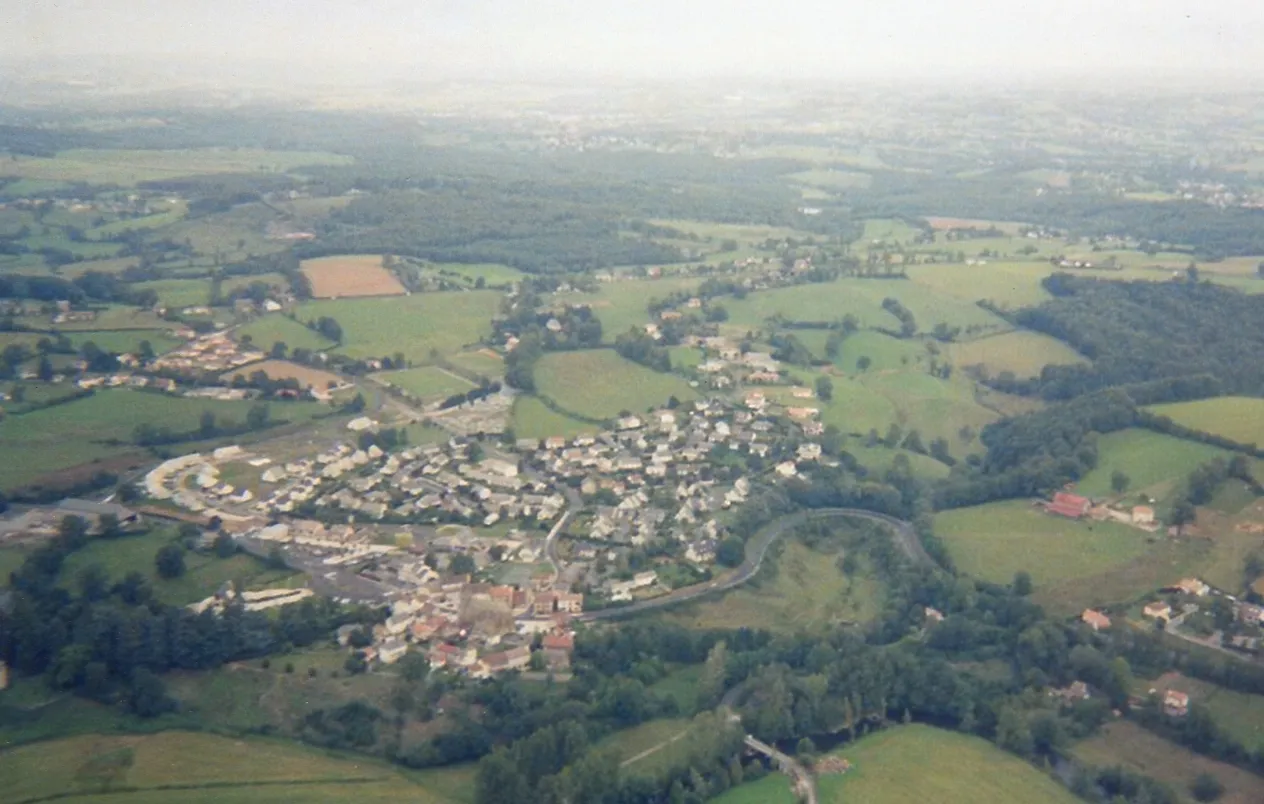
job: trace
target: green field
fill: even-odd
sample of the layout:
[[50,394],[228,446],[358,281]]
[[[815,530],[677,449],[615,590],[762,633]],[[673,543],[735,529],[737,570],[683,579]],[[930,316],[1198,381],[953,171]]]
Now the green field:
[[120,354],[135,353],[140,347],[141,341],[148,341],[156,354],[161,354],[180,345],[183,341],[169,336],[160,330],[113,330],[109,331],[89,331],[72,333],[67,336],[77,349],[87,342],[91,342],[103,350]]
[[132,285],[137,291],[152,290],[156,292],[160,303],[166,307],[177,308],[206,305],[210,303],[211,284],[207,279],[164,279],[138,283]]
[[861,238],[857,241],[857,245],[862,246],[874,245],[874,241],[880,241],[885,245],[890,245],[898,243],[910,243],[919,233],[918,229],[899,219],[873,219],[864,221],[864,230]]
[[1061,365],[1085,363],[1085,359],[1069,346],[1049,336],[1025,330],[1020,330],[952,344],[948,351],[958,366],[984,365],[992,376],[1008,370],[1018,377],[1037,377],[1046,365]]
[[374,374],[376,379],[398,388],[407,393],[426,400],[438,399],[457,393],[463,393],[474,388],[474,384],[457,375],[435,366],[427,366],[418,368]]
[[575,293],[556,294],[552,300],[573,304],[586,303],[591,305],[594,313],[602,323],[604,342],[613,343],[616,337],[633,327],[643,325],[651,320],[646,306],[651,300],[665,298],[675,292],[692,291],[701,283],[696,279],[673,279],[665,278],[654,280],[621,280],[603,284],[596,293]]
[[723,597],[694,604],[665,615],[670,620],[692,628],[740,628],[765,629],[778,632],[819,631],[842,624],[867,622],[878,614],[883,598],[883,585],[875,579],[863,557],[859,562],[859,570],[849,579],[837,566],[842,553],[824,553],[813,550],[797,540],[785,542],[776,561],[776,569],[762,572],[755,582],[726,593]]
[[1106,725],[1100,734],[1076,745],[1072,752],[1075,757],[1087,763],[1099,766],[1121,765],[1164,782],[1181,792],[1185,801],[1193,801],[1188,795],[1189,787],[1200,773],[1211,773],[1226,787],[1224,795],[1216,800],[1224,804],[1254,804],[1264,800],[1264,779],[1229,765],[1206,758],[1161,738],[1139,726],[1127,721],[1118,721]]
[[487,285],[505,285],[514,283],[521,280],[524,275],[521,271],[506,265],[485,263],[481,264],[446,263],[428,263],[427,268],[443,274],[456,274],[468,281],[471,286],[481,277]]
[[773,771],[758,781],[746,783],[731,789],[719,796],[709,800],[714,804],[798,804],[799,800],[792,791],[788,777]]
[[140,217],[122,219],[87,230],[85,234],[89,239],[98,240],[109,238],[125,232],[147,229],[158,228],[172,224],[184,218],[187,213],[187,206],[182,202],[177,202],[168,209],[160,212]]
[[886,297],[896,298],[908,308],[915,318],[919,332],[929,332],[939,323],[954,327],[977,327],[987,331],[998,331],[1010,328],[1003,320],[967,301],[947,297],[931,289],[907,280],[843,278],[830,283],[813,283],[751,293],[741,300],[724,300],[730,314],[730,325],[744,329],[762,327],[770,316],[779,314],[790,320],[833,322],[848,314],[856,316],[861,326],[899,329],[898,320],[880,307]]
[[[987,299],[1005,308],[1014,309],[1036,305],[1050,298],[1040,281],[1055,271],[1047,261],[1035,262],[989,262],[985,265],[970,266],[962,263],[908,266],[907,273],[912,281],[945,295],[970,302]],[[963,247],[973,247],[968,243],[963,243]]]
[[693,400],[699,395],[676,375],[660,373],[624,359],[612,350],[596,350],[548,353],[541,358],[535,367],[535,379],[538,392],[551,398],[563,409],[594,419],[610,419],[625,411],[641,414],[651,408],[665,404],[672,395],[681,401]]
[[387,764],[362,757],[345,757],[281,741],[257,738],[237,739],[191,732],[172,731],[149,735],[85,735],[13,748],[0,754],[0,783],[10,804],[56,799],[80,802],[121,802],[125,804],[178,801],[262,804],[300,800],[314,802],[412,801],[422,804],[446,804],[453,800],[437,794]]
[[484,351],[466,351],[447,356],[446,361],[458,371],[477,377],[486,377],[490,379],[494,379],[502,377],[504,373],[504,360],[498,355]]
[[921,725],[907,725],[888,729],[865,738],[837,753],[852,762],[852,769],[843,775],[824,775],[817,780],[821,804],[841,804],[855,802],[870,804],[969,804],[1074,804],[1080,800],[1049,776],[982,739]]
[[290,349],[303,348],[320,351],[330,349],[333,344],[319,334],[294,320],[278,313],[260,318],[241,327],[236,331],[239,339],[243,336],[249,335],[256,346],[267,351],[275,342],[284,342]]
[[613,749],[623,760],[625,770],[650,774],[663,763],[670,764],[673,758],[671,739],[684,740],[687,736],[692,723],[687,719],[660,719],[646,722],[632,728],[616,732],[600,742],[597,747]]
[[402,352],[408,360],[420,362],[429,360],[432,348],[442,354],[451,354],[491,333],[491,319],[497,312],[501,294],[494,291],[474,291],[470,292],[430,293],[384,298],[324,300],[305,303],[297,311],[299,319],[305,321],[329,315],[338,321],[344,333],[343,353],[356,358],[377,358]]
[[1219,726],[1249,750],[1258,750],[1264,747],[1264,696],[1233,691],[1210,683],[1179,675],[1164,675],[1157,683],[1141,681],[1138,685],[1142,695],[1152,686],[1162,690],[1171,688],[1189,693],[1192,702],[1203,705]]
[[[183,398],[126,389],[100,391],[92,396],[66,404],[4,419],[0,424],[0,443],[4,443],[6,456],[21,456],[20,460],[0,460],[0,488],[13,488],[33,481],[45,475],[107,457],[138,450],[130,444],[135,428],[143,423],[158,427],[166,427],[177,433],[197,430],[202,412],[211,412],[221,421],[244,422],[252,403]],[[314,403],[289,403],[271,406],[273,420],[303,421],[328,410],[324,406]]]
[[694,710],[697,702],[697,688],[704,667],[700,664],[684,666],[674,670],[657,682],[651,685],[649,689],[657,695],[674,698],[682,712],[689,712]]
[[569,438],[583,434],[592,434],[600,430],[598,426],[561,414],[549,408],[537,396],[521,395],[515,399],[512,414],[512,427],[517,438],[533,438],[540,439],[552,436],[560,436]]
[[1225,437],[1243,444],[1264,444],[1264,399],[1243,397],[1220,397],[1189,402],[1155,405],[1148,408],[1151,412],[1168,417],[1183,426]]
[[54,158],[22,157],[7,159],[4,166],[5,174],[22,178],[100,184],[132,185],[139,182],[184,176],[218,173],[271,173],[284,172],[306,165],[346,165],[352,162],[351,158],[328,153],[224,148],[181,150],[107,150],[75,149],[59,152]]
[[[929,355],[923,345],[915,341],[899,339],[876,331],[862,330],[845,338],[833,363],[848,374],[860,374],[857,363],[861,357],[868,357],[871,365],[864,373],[873,373],[890,370],[898,370],[926,363]],[[822,358],[824,353],[822,344]]]
[[156,598],[171,605],[185,605],[201,600],[214,593],[227,581],[239,582],[245,588],[272,586],[288,586],[303,578],[287,571],[269,571],[260,560],[241,553],[227,559],[191,552],[185,554],[186,573],[177,579],[164,579],[156,573],[155,556],[160,548],[178,538],[175,529],[159,526],[147,533],[127,536],[111,540],[94,540],[86,547],[69,556],[64,563],[61,576],[63,585],[73,589],[79,575],[86,566],[96,565],[105,570],[112,583],[121,580],[129,571],[138,571],[145,575],[151,584]]
[[1137,559],[1147,551],[1146,532],[1116,523],[1078,522],[1043,513],[1025,501],[1007,501],[942,512],[935,515],[935,533],[944,540],[955,563],[962,572],[993,582],[1008,583],[1019,570],[1029,572],[1037,590],[1066,580],[1095,574]]
[[1218,457],[1232,456],[1225,451],[1212,446],[1140,429],[1129,429],[1101,436],[1098,443],[1098,462],[1096,467],[1078,482],[1076,491],[1087,496],[1105,496],[1111,494],[1111,476],[1116,470],[1124,472],[1130,479],[1129,492],[1145,492],[1159,499],[1164,498],[1198,465]]

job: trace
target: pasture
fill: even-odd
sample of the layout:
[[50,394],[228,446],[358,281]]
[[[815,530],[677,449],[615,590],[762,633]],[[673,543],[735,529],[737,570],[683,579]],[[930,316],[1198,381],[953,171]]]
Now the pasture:
[[68,338],[76,348],[81,348],[85,343],[92,342],[102,350],[120,354],[135,353],[140,349],[140,344],[144,341],[148,341],[156,354],[161,354],[174,348],[184,342],[167,334],[163,330],[126,330],[120,331],[110,330],[108,331],[89,331],[69,333]]
[[1055,270],[1046,262],[990,262],[985,265],[967,265],[962,263],[909,266],[906,271],[913,282],[949,297],[971,302],[987,299],[1003,307],[1013,309],[1036,305],[1050,298],[1040,282]]
[[423,400],[440,399],[456,393],[463,393],[472,389],[475,385],[462,377],[436,366],[423,367],[375,374],[375,378]]
[[221,378],[230,381],[239,376],[246,378],[261,370],[272,380],[295,379],[305,388],[314,388],[322,391],[344,383],[343,379],[338,374],[283,360],[274,360],[270,359],[238,368],[224,373]]
[[170,308],[180,308],[210,304],[211,285],[208,279],[163,279],[137,283],[132,287],[139,291],[152,290],[157,294],[159,303]]
[[1077,492],[1089,496],[1098,497],[1112,495],[1111,478],[1114,471],[1121,471],[1130,478],[1129,492],[1145,492],[1159,499],[1168,496],[1187,475],[1200,464],[1217,457],[1225,457],[1231,454],[1216,447],[1142,429],[1129,429],[1103,435],[1098,442],[1098,465],[1077,483]]
[[452,800],[432,792],[387,764],[363,757],[344,757],[288,742],[258,738],[238,739],[196,732],[170,731],[143,735],[90,734],[21,746],[0,753],[0,783],[11,803],[67,798],[85,802],[159,803],[173,800],[235,804],[264,804],[300,800],[314,802],[365,802],[409,800],[423,804],[447,804]]
[[993,377],[1008,370],[1018,377],[1037,377],[1046,365],[1069,365],[1089,362],[1068,345],[1049,336],[1026,330],[1017,330],[1000,334],[952,344],[947,349],[957,366],[983,365]]
[[756,580],[716,598],[675,609],[663,616],[670,621],[694,629],[765,629],[780,633],[824,630],[841,625],[867,622],[878,615],[883,599],[883,585],[873,577],[865,559],[859,558],[857,572],[850,578],[839,569],[842,552],[818,552],[795,540],[787,540],[774,562],[767,562]]
[[504,374],[504,361],[498,354],[489,350],[461,352],[447,356],[446,362],[459,372],[478,377],[498,378]]
[[1005,321],[967,301],[949,297],[909,280],[843,278],[827,283],[812,283],[750,293],[742,300],[727,299],[723,302],[730,314],[730,325],[744,329],[759,329],[775,314],[794,321],[837,321],[847,314],[855,315],[862,327],[898,330],[899,321],[880,307],[887,297],[898,299],[914,315],[919,332],[930,332],[938,324],[976,331],[999,331],[1011,328]]
[[946,544],[957,567],[965,573],[987,581],[1007,584],[1019,570],[1029,572],[1036,590],[1070,579],[1097,574],[1141,557],[1148,549],[1146,532],[1116,523],[1078,522],[1044,513],[1025,501],[1007,501],[941,512],[935,515],[935,532]]
[[873,734],[835,753],[849,760],[853,767],[844,775],[824,775],[818,778],[820,804],[843,804],[848,801],[875,804],[1004,804],[1021,801],[1025,804],[1074,804],[1080,800],[1048,775],[982,739],[932,727],[914,724],[894,727]]
[[87,546],[68,557],[63,565],[60,576],[61,585],[70,588],[74,587],[81,572],[88,566],[96,565],[105,570],[111,584],[121,580],[128,572],[139,571],[151,584],[156,599],[170,605],[184,605],[201,600],[214,593],[227,581],[239,582],[246,588],[292,585],[303,580],[303,576],[287,571],[268,570],[261,561],[241,552],[225,560],[208,554],[185,552],[186,573],[178,578],[166,579],[156,573],[155,556],[160,548],[178,538],[175,528],[162,526],[141,534],[129,535],[110,540],[94,539]]
[[456,263],[427,263],[426,267],[437,272],[442,276],[458,277],[473,287],[480,278],[487,286],[509,285],[519,281],[525,276],[521,271],[506,265],[487,263],[472,264]]
[[686,739],[692,725],[690,720],[681,718],[652,720],[631,728],[616,732],[598,743],[598,748],[610,748],[619,755],[626,769],[642,773],[652,773],[659,761],[672,759],[671,743],[673,739]]
[[[127,389],[99,391],[91,396],[61,405],[7,418],[0,422],[0,443],[4,443],[6,456],[20,456],[20,460],[0,461],[0,489],[12,488],[35,481],[42,476],[109,457],[137,451],[132,442],[134,431],[141,424],[167,428],[176,433],[196,432],[203,412],[210,412],[221,422],[244,422],[252,402],[242,402],[184,398]],[[318,404],[298,402],[272,406],[272,416],[275,421],[308,419],[328,409]]]
[[570,438],[580,435],[596,433],[600,428],[595,425],[561,414],[549,408],[537,397],[523,394],[515,398],[512,413],[511,427],[518,438],[528,438],[539,439],[555,436]]
[[1162,691],[1174,689],[1188,693],[1192,702],[1203,705],[1218,725],[1249,750],[1258,750],[1264,746],[1264,696],[1238,692],[1175,673],[1169,673],[1152,682],[1138,680],[1136,692],[1144,696],[1152,688]]
[[87,230],[84,235],[91,240],[101,240],[113,237],[126,232],[159,228],[176,223],[187,215],[187,205],[183,202],[176,202],[169,205],[167,209],[147,215],[133,218],[122,218]]
[[1084,762],[1099,766],[1120,765],[1160,780],[1185,793],[1199,773],[1211,773],[1223,783],[1227,791],[1217,801],[1223,804],[1255,804],[1264,799],[1264,779],[1232,766],[1199,755],[1157,736],[1137,725],[1125,720],[1108,723],[1099,734],[1074,746],[1071,754]]
[[[1206,562],[1199,570],[1200,576],[1210,584],[1233,593],[1242,590],[1244,577],[1243,572],[1244,563],[1251,553],[1264,548],[1264,534],[1250,532],[1247,527],[1264,523],[1264,500],[1256,499],[1252,496],[1251,501],[1237,511],[1227,514],[1215,508],[1217,500],[1213,499],[1212,506],[1198,510],[1198,525],[1200,532],[1212,540],[1212,548]],[[1226,488],[1232,489],[1229,483]]]
[[289,349],[302,348],[319,351],[331,348],[333,343],[302,324],[286,316],[279,314],[272,314],[255,320],[236,329],[238,340],[248,335],[255,346],[266,351],[278,342],[286,344]]
[[619,280],[603,284],[595,293],[568,292],[554,294],[547,303],[590,304],[594,313],[603,325],[603,341],[613,344],[615,337],[651,321],[647,308],[651,300],[665,298],[675,292],[692,291],[701,283],[699,279],[675,279],[666,278],[651,280]]
[[857,246],[906,244],[911,242],[921,231],[903,220],[895,219],[871,219],[864,222],[864,229],[861,238],[857,242]]
[[754,782],[745,783],[730,789],[719,796],[710,800],[714,804],[798,804],[799,800],[792,791],[788,777],[779,773],[773,772]]
[[301,264],[301,270],[311,284],[313,297],[320,299],[330,299],[372,296],[391,296],[402,295],[407,292],[395,275],[384,266],[384,258],[380,255],[340,255],[304,260]]
[[302,320],[314,320],[322,316],[335,318],[342,327],[344,341],[340,351],[354,358],[378,358],[402,352],[409,362],[424,362],[430,359],[431,349],[443,354],[451,354],[491,333],[491,319],[497,312],[501,295],[495,291],[473,291],[469,292],[429,293],[398,297],[310,301],[300,306],[297,316]]
[[52,158],[16,156],[5,161],[5,174],[27,179],[98,184],[116,184],[128,186],[141,182],[183,176],[222,173],[279,173],[310,165],[346,165],[352,163],[352,158],[329,153],[226,148],[207,148],[180,150],[115,150],[75,149],[62,151]]
[[[930,356],[923,345],[915,341],[900,339],[873,330],[863,330],[852,334],[844,340],[834,361],[835,365],[850,375],[900,370],[924,364]],[[868,357],[870,366],[862,372],[857,362],[863,357]]]
[[1243,444],[1264,444],[1264,399],[1243,397],[1219,397],[1188,402],[1155,405],[1148,408],[1151,412],[1165,416],[1186,427],[1224,437]]
[[199,255],[205,256],[197,264],[208,267],[225,262],[239,261],[251,255],[265,254],[285,250],[285,241],[269,239],[267,235],[267,224],[278,219],[278,212],[260,203],[237,205],[225,211],[180,221],[155,234],[179,242],[187,241]]
[[563,409],[593,419],[611,419],[626,411],[639,414],[666,403],[672,395],[682,402],[697,399],[698,394],[679,376],[657,372],[625,359],[612,350],[595,350],[547,353],[539,360],[535,368],[535,381],[539,393],[552,399]]

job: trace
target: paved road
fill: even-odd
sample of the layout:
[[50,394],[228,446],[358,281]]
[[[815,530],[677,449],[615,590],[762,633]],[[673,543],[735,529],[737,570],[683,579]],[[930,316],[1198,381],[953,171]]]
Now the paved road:
[[911,523],[877,512],[861,509],[839,508],[825,508],[802,511],[780,519],[762,528],[747,542],[745,560],[732,575],[724,579],[679,589],[666,595],[625,606],[585,613],[579,616],[580,621],[593,621],[622,618],[697,599],[710,594],[730,590],[747,582],[758,573],[770,546],[783,535],[808,522],[839,518],[865,519],[884,525],[891,531],[896,544],[913,562],[932,567],[935,563],[924,549]]
[[817,804],[818,800],[814,781],[809,771],[795,759],[748,734],[744,740],[745,745],[749,748],[770,758],[778,767],[782,771],[793,779],[795,792],[799,799],[807,804]]

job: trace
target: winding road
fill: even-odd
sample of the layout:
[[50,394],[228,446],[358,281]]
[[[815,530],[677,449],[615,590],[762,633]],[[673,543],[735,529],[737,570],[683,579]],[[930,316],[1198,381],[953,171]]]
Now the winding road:
[[923,547],[911,523],[885,514],[863,509],[839,508],[822,508],[801,511],[774,521],[757,532],[747,542],[745,559],[733,574],[724,579],[679,589],[663,596],[623,606],[584,613],[575,619],[586,622],[623,618],[698,599],[714,593],[727,591],[745,583],[757,574],[771,545],[784,535],[805,523],[838,518],[863,519],[885,525],[892,533],[896,544],[913,562],[927,566],[935,566],[935,562]]

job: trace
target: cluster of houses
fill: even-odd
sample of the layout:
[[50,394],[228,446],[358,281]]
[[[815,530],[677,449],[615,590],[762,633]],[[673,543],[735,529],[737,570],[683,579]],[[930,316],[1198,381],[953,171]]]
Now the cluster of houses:
[[151,365],[154,370],[171,370],[186,373],[224,372],[252,363],[264,360],[266,355],[234,340],[225,332],[218,332],[190,340],[180,347],[157,358]]
[[1063,491],[1056,493],[1051,501],[1041,501],[1039,504],[1047,513],[1071,519],[1091,519],[1095,521],[1111,521],[1139,528],[1151,532],[1157,531],[1160,527],[1153,507],[1149,505],[1136,505],[1126,509],[1105,504],[1095,504],[1090,498]]
[[388,619],[372,628],[368,646],[356,647],[353,642],[357,626],[344,626],[338,633],[339,643],[360,652],[366,661],[394,664],[410,651],[423,652],[432,668],[440,667],[474,678],[486,678],[502,672],[533,668],[561,673],[569,670],[575,641],[570,619],[583,611],[583,596],[549,589],[547,578],[539,585],[517,586],[468,583],[468,578],[444,579],[435,574],[406,595],[392,602]]

